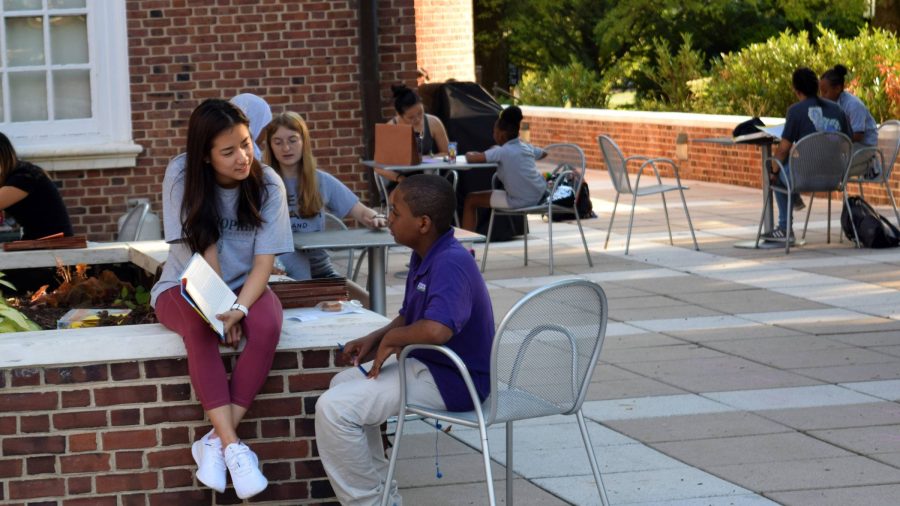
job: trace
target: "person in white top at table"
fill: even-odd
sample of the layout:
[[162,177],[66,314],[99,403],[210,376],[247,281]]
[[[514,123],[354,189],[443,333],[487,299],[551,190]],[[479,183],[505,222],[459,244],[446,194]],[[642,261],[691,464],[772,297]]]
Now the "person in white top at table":
[[[316,161],[312,153],[312,145],[308,126],[298,113],[286,112],[275,116],[265,129],[264,162],[269,165],[282,177],[285,182],[292,233],[310,233],[325,230],[325,218],[323,212],[327,210],[340,218],[352,217],[358,222],[369,228],[382,228],[386,226],[386,218],[360,202],[359,198],[334,176],[317,168]],[[278,259],[288,276],[297,280],[342,277],[335,269],[327,252],[323,250],[294,251],[280,255]],[[368,307],[369,299],[367,292],[360,286],[348,279],[348,290],[352,299],[358,300]]]
[[504,190],[489,190],[470,193],[465,197],[462,222],[462,228],[473,231],[476,229],[477,208],[517,208],[538,205],[547,194],[547,181],[537,168],[535,162],[547,156],[544,151],[519,139],[520,126],[523,116],[520,107],[510,106],[502,110],[493,128],[493,136],[497,145],[484,152],[468,152],[465,156],[468,163],[498,163],[497,177],[504,186]]

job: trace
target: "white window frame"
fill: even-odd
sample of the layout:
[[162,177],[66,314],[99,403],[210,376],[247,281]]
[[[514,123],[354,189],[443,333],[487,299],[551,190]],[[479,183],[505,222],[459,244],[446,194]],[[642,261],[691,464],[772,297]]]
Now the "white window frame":
[[[47,170],[73,170],[128,167],[136,166],[136,157],[143,149],[132,141],[131,99],[130,94],[127,25],[125,0],[86,0],[86,8],[51,11],[61,13],[87,13],[87,30],[90,67],[92,117],[88,119],[75,119],[21,122],[4,122],[0,116],[0,128],[11,140],[21,158],[34,162]],[[5,26],[0,26],[0,47],[5,50]],[[4,109],[8,111],[9,97],[4,96]]]

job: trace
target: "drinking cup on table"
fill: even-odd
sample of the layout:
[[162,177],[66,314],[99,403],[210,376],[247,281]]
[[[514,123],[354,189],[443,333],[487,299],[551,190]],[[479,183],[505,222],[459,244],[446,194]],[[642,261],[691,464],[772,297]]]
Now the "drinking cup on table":
[[448,163],[455,163],[457,155],[457,142],[449,142],[448,147]]

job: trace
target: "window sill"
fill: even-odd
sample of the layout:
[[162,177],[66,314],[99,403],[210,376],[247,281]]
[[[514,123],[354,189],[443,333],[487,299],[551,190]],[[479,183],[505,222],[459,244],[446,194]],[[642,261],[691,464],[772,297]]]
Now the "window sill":
[[17,149],[17,153],[20,158],[35,164],[48,171],[81,170],[135,167],[137,157],[143,150],[142,146],[130,143],[108,143],[91,145],[23,146]]

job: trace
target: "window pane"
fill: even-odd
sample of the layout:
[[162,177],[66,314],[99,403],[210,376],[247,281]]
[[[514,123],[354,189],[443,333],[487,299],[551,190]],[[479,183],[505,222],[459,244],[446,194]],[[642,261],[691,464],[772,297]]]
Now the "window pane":
[[42,10],[41,0],[4,0],[3,4],[4,10],[8,11],[25,10]]
[[55,119],[65,119],[88,118],[92,117],[91,108],[90,77],[89,70],[62,70],[53,72],[54,82],[54,101]]
[[49,0],[48,5],[49,9],[57,9],[80,8],[84,8],[86,4],[85,0]]
[[89,63],[87,37],[86,16],[82,15],[76,16],[55,16],[50,18],[51,61],[53,65],[80,63]]
[[17,66],[38,65],[44,64],[44,54],[42,17],[17,17],[6,19],[7,49],[7,65],[11,67]]
[[46,72],[9,72],[9,81],[11,112],[11,121],[15,122],[32,121],[42,121],[48,119],[46,86]]

